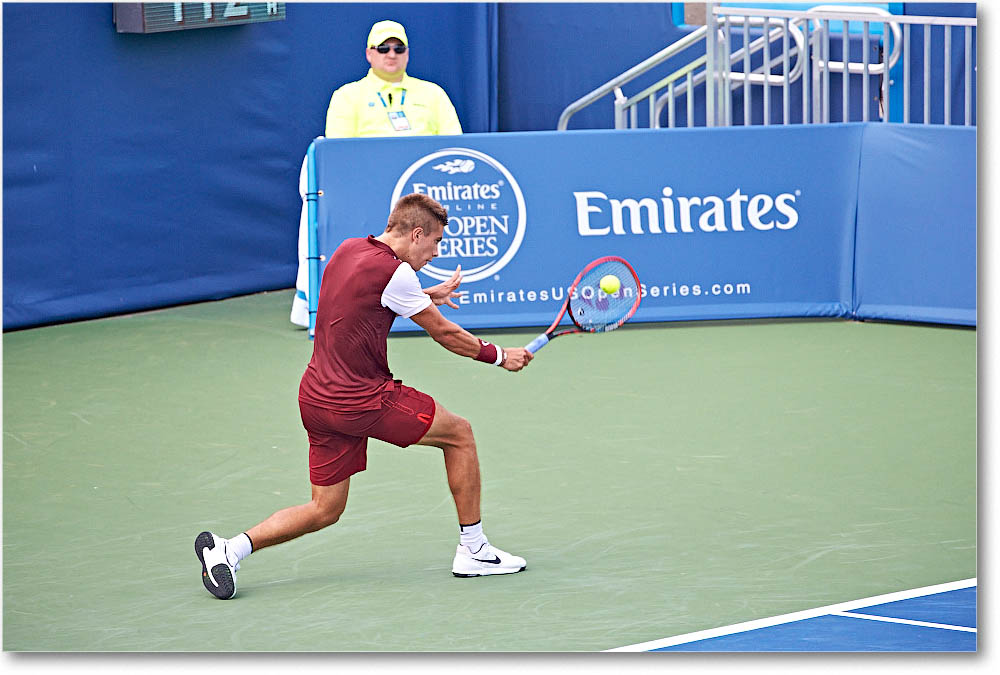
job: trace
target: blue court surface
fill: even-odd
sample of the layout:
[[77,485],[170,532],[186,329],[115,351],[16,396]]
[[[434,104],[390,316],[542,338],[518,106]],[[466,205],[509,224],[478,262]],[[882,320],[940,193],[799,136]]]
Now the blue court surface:
[[879,596],[647,642],[616,648],[609,651],[762,652],[973,652],[977,650],[977,582],[974,578],[960,581]]

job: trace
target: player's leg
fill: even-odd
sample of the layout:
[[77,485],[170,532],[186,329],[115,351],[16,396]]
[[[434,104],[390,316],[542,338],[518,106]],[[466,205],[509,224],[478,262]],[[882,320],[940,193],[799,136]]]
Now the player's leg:
[[475,523],[481,520],[480,505],[481,483],[479,464],[475,440],[470,423],[465,419],[449,411],[435,401],[435,415],[431,426],[417,444],[441,448],[443,452],[448,482],[455,504],[460,523],[467,524]]
[[236,573],[243,558],[260,549],[288,541],[307,533],[316,531],[337,522],[345,509],[350,481],[349,477],[333,485],[325,486],[312,485],[312,498],[310,502],[280,510],[249,530],[231,539],[225,539],[209,531],[203,531],[196,537],[195,552],[202,565],[202,580],[206,589],[220,599],[230,599],[236,594]]
[[[367,438],[337,430],[355,424],[362,427],[370,423],[364,415],[351,416],[347,421],[330,411],[300,402],[300,412],[310,441],[309,459],[312,499],[307,503],[280,510],[249,530],[231,539],[224,539],[207,530],[196,537],[195,550],[202,565],[202,579],[207,590],[220,599],[232,598],[236,591],[236,574],[241,560],[255,551],[284,542],[323,528],[337,522],[345,509],[348,496],[350,476],[366,467]],[[380,415],[377,410],[370,418],[375,419]]]
[[460,523],[474,523],[480,520],[480,484],[479,465],[475,441],[470,424],[463,418],[450,412],[425,393],[396,381],[387,386],[382,403],[383,413],[362,431],[365,435],[402,447],[417,444],[437,447],[443,450],[449,486],[454,499]]
[[453,572],[458,576],[477,576],[514,573],[523,570],[526,564],[523,558],[511,555],[490,545],[483,532],[480,514],[480,472],[476,444],[471,427],[467,420],[450,412],[428,395],[396,381],[387,391],[383,403],[384,414],[370,427],[363,430],[366,435],[403,447],[415,444],[439,447],[443,452],[448,482],[457,510],[460,527],[460,541],[453,565]]
[[307,503],[287,508],[277,512],[246,532],[255,550],[282,543],[333,524],[338,521],[347,504],[350,476],[366,467],[367,437],[341,431],[347,424],[340,416],[328,410],[300,402],[300,411],[310,444],[309,459],[312,499]]
[[337,522],[344,511],[347,502],[350,477],[336,484],[327,486],[312,485],[312,498],[310,502],[280,510],[246,532],[252,543],[254,551],[285,542],[311,532],[322,529]]
[[483,532],[480,511],[481,482],[476,442],[469,422],[435,402],[435,413],[433,421],[425,434],[417,443],[440,448],[443,452],[448,481],[457,510],[460,527],[460,540],[453,563],[453,575],[461,577],[472,577],[515,573],[526,569],[525,559],[510,554],[491,545]]

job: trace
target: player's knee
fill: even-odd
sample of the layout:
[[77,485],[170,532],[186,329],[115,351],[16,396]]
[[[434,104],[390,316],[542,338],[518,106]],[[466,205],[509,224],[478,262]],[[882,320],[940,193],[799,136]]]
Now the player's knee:
[[318,502],[314,502],[314,524],[316,529],[321,529],[338,522],[346,507],[346,503],[339,502],[326,504]]
[[456,420],[454,430],[454,435],[457,445],[470,446],[474,447],[475,443],[471,423],[466,419],[462,417],[456,416]]

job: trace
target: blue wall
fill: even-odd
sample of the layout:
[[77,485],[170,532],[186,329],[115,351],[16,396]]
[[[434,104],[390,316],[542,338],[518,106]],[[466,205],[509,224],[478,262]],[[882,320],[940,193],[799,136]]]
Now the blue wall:
[[855,313],[864,318],[935,322],[940,323],[975,324],[977,311],[976,132],[967,128],[917,125],[869,125],[861,155],[858,184],[857,241],[855,265]]
[[[670,3],[511,3],[500,5],[499,99],[501,131],[554,130],[562,111],[566,106],[690,32],[674,26]],[[571,118],[569,129],[613,128],[612,100],[609,96]],[[635,93],[664,75],[661,71],[630,84],[628,92]],[[688,50],[691,60],[699,54]]]
[[495,6],[479,4],[289,4],[286,21],[148,35],[115,33],[111,4],[3,4],[3,159],[4,329],[102,315],[293,285],[297,266],[298,170],[308,142],[322,131],[332,89],[365,75],[364,40],[373,21],[392,16],[405,24],[415,49],[410,73],[439,81],[451,95],[466,129],[484,131],[495,125],[495,83],[489,75],[496,53],[489,36],[495,29]]
[[[288,4],[285,21],[147,35],[115,33],[111,3],[3,4],[3,328],[7,329],[98,316],[292,286],[295,280],[299,165],[310,139],[322,133],[330,92],[365,73],[364,39],[372,22],[389,16],[406,24],[413,50],[410,74],[439,82],[450,94],[466,132],[552,130],[564,106],[687,32],[672,25],[670,3],[408,3]],[[610,99],[574,116],[571,129],[611,127]]]

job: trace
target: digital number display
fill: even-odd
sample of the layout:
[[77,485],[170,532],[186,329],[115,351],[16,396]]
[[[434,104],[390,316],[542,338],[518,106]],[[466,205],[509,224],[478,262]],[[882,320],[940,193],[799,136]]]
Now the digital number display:
[[171,3],[114,3],[113,20],[118,33],[151,33],[285,20],[285,3],[281,2],[175,2]]

